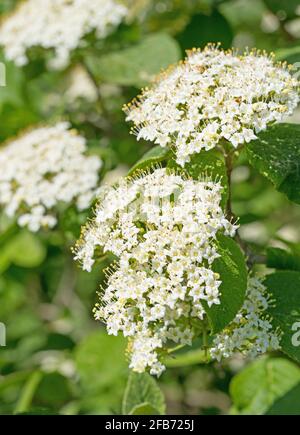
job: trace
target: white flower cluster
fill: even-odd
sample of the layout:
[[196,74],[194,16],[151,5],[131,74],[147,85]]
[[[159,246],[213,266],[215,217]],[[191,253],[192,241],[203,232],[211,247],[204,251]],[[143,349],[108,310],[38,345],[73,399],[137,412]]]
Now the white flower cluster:
[[0,45],[3,45],[7,59],[14,61],[17,65],[21,66],[28,63],[27,49],[38,46],[47,49],[54,49],[56,55],[50,64],[53,68],[63,68],[68,65],[70,52],[78,47],[83,37],[94,30],[98,38],[105,38],[110,31],[117,26],[127,14],[127,8],[114,0],[24,0],[2,23],[0,27]]
[[87,208],[95,194],[96,187],[98,182],[98,172],[102,165],[101,160],[96,156],[85,156],[86,146],[85,139],[77,134],[74,130],[68,130],[69,124],[63,122],[51,127],[43,127],[35,129],[8,143],[0,151],[0,206],[9,217],[18,216],[18,225],[26,226],[32,231],[38,231],[40,227],[53,227],[57,221],[53,209],[59,202],[70,203],[74,201],[80,210]]
[[284,64],[275,64],[270,56],[255,51],[239,56],[233,52],[220,50],[218,46],[208,45],[203,51],[197,50],[190,51],[186,60],[175,67],[172,67],[160,76],[152,89],[145,89],[138,98],[124,108],[128,120],[134,123],[133,132],[140,138],[153,141],[163,147],[174,147],[178,163],[182,165],[190,160],[190,156],[201,151],[211,149],[225,142],[235,148],[256,138],[256,134],[272,123],[281,121],[284,117],[292,113],[299,101],[299,83]]
[[247,292],[243,307],[237,315],[233,322],[220,334],[215,339],[210,350],[211,356],[219,361],[223,358],[231,357],[234,353],[239,352],[249,357],[253,358],[268,351],[276,350],[280,349],[280,341],[281,335],[278,330],[274,330],[271,323],[271,319],[266,312],[268,308],[273,302],[267,293],[266,288],[259,279],[252,277],[249,279]]
[[108,333],[116,335],[120,332],[129,339],[129,350],[131,357],[130,367],[135,371],[142,372],[150,367],[150,373],[159,375],[165,369],[160,360],[168,342],[183,344],[190,344],[195,336],[201,331],[205,305],[220,304],[220,276],[212,270],[212,265],[218,254],[215,241],[218,231],[232,237],[237,227],[227,220],[220,205],[222,189],[221,184],[208,181],[195,181],[161,168],[137,178],[125,178],[115,187],[103,187],[101,197],[93,220],[84,230],[75,250],[76,256],[83,264],[83,268],[90,271],[94,261],[94,256],[107,252],[113,253],[118,259],[116,265],[109,270],[107,285],[95,310],[96,318],[106,322]]

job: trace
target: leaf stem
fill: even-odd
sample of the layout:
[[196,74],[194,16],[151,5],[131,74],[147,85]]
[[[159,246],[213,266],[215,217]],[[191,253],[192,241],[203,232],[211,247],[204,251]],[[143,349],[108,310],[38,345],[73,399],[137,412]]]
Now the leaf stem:
[[99,88],[99,84],[94,74],[91,69],[84,60],[81,60],[80,64],[84,69],[93,83],[96,90],[97,96],[97,101],[98,111],[104,116],[102,117],[101,118],[101,124],[103,129],[107,134],[111,135],[112,131],[111,125],[109,121],[110,115],[103,101],[101,93]]
[[175,352],[185,347],[185,345],[183,344],[179,344],[181,345],[178,345],[172,348],[168,349],[167,353],[170,354]]
[[28,411],[30,407],[35,393],[37,388],[41,381],[43,376],[42,372],[38,371],[34,371],[31,375],[25,385],[22,392],[20,397],[16,405],[14,413],[16,414],[21,413]]
[[231,221],[234,216],[232,210],[231,201],[232,203],[232,190],[231,186],[232,182],[231,183],[231,178],[233,167],[233,161],[232,154],[228,153],[227,155],[227,153],[224,155],[225,161],[227,178],[228,182],[228,197],[226,206],[226,210],[227,218]]
[[[233,221],[237,221],[237,217],[235,215],[232,210],[232,175],[234,156],[241,148],[240,147],[235,150],[230,152],[224,151],[224,156],[226,168],[227,177],[228,181],[228,198],[226,206],[226,213],[228,220]],[[252,251],[245,241],[241,238],[239,233],[240,232],[236,231],[235,239],[245,254],[247,258],[247,265],[250,270],[254,264],[262,264],[266,263],[266,257],[263,255],[256,254],[252,252]]]

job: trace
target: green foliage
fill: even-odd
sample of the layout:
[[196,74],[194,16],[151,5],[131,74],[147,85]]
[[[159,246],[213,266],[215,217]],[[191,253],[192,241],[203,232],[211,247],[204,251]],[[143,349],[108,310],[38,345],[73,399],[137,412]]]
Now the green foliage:
[[111,413],[117,410],[121,400],[122,392],[125,387],[127,372],[127,363],[124,356],[126,344],[124,339],[120,337],[112,337],[107,335],[106,331],[103,330],[92,333],[81,342],[77,347],[75,351],[75,359],[76,365],[80,378],[81,388],[84,393],[82,399],[82,409],[98,413]]
[[[7,347],[0,347],[0,414],[40,415],[71,414],[166,414],[190,414],[228,413],[231,393],[234,414],[300,414],[300,347],[293,345],[293,325],[300,321],[300,256],[299,239],[300,170],[299,125],[282,123],[266,130],[239,155],[232,176],[232,208],[241,225],[241,234],[253,252],[266,253],[266,266],[277,270],[268,276],[265,282],[276,303],[269,310],[274,326],[283,329],[282,345],[284,353],[295,360],[295,364],[287,359],[269,357],[260,359],[250,364],[245,360],[236,365],[235,360],[220,364],[210,363],[203,346],[203,337],[199,337],[192,346],[175,350],[165,356],[166,371],[158,381],[146,374],[129,374],[125,340],[119,337],[108,336],[104,328],[93,320],[92,310],[100,284],[105,285],[104,269],[108,264],[106,257],[98,262],[94,271],[89,274],[80,270],[72,261],[70,247],[78,236],[81,225],[93,211],[79,213],[75,207],[60,208],[59,226],[55,230],[33,234],[0,215],[0,322],[4,322],[7,330]],[[87,138],[88,153],[99,155],[105,161],[100,175],[113,182],[117,175],[138,172],[157,164],[183,170],[194,179],[212,178],[220,180],[224,188],[221,204],[225,210],[229,194],[227,172],[223,155],[213,149],[193,157],[182,169],[175,164],[173,152],[138,140],[129,134],[122,107],[137,94],[137,88],[148,84],[156,74],[181,58],[185,49],[204,46],[206,42],[220,42],[223,49],[233,44],[242,49],[248,45],[275,52],[276,59],[294,63],[300,60],[299,33],[290,31],[296,25],[298,0],[230,0],[224,1],[164,0],[157,2],[150,0],[131,1],[131,17],[104,41],[97,40],[94,34],[88,35],[83,45],[73,54],[70,66],[62,71],[47,70],[45,59],[50,57],[46,50],[30,52],[31,63],[23,68],[18,68],[0,53],[0,61],[5,63],[7,85],[0,88],[0,148],[24,129],[31,129],[34,125],[67,120]],[[223,255],[213,265],[222,278],[220,306],[206,307],[212,332],[220,331],[232,320],[244,301],[246,282],[245,258],[235,241],[221,236],[218,242]],[[89,102],[84,95],[73,100],[69,93],[72,74],[80,67],[91,80],[97,99]],[[0,18],[15,7],[19,0],[2,0],[0,4]],[[289,249],[269,247],[276,239]],[[211,335],[204,338],[208,347],[213,339]],[[266,29],[271,18],[274,27]]]
[[300,393],[300,384],[298,384],[290,390],[283,396],[276,400],[266,413],[268,415],[300,415],[300,403],[299,399]]
[[224,16],[219,11],[213,10],[211,14],[197,14],[193,16],[191,20],[182,32],[178,36],[178,40],[183,50],[187,50],[196,47],[202,47],[209,43],[218,43],[222,40],[222,48],[228,48],[231,46],[233,35],[230,25]]
[[296,253],[289,252],[283,249],[279,248],[274,248],[272,247],[267,249],[267,267],[274,268],[280,270],[291,270],[300,271],[300,255]]
[[46,250],[45,246],[36,235],[33,234],[26,230],[22,230],[16,235],[11,238],[6,244],[4,248],[0,254],[0,269],[4,270],[12,263],[18,266],[27,268],[31,268],[39,266],[44,260],[46,256]]
[[166,367],[171,368],[182,367],[199,364],[203,364],[207,363],[209,359],[206,351],[201,348],[200,349],[190,350],[186,351],[182,353],[177,353],[167,358],[164,362],[166,366]]
[[274,327],[279,327],[283,334],[281,342],[282,351],[287,354],[291,358],[299,362],[300,362],[300,346],[298,346],[293,341],[293,336],[295,333],[293,326],[296,322],[300,322],[300,272],[292,271],[280,271],[267,276],[264,282],[275,301],[272,307],[268,310],[270,315],[273,319],[273,323]]
[[164,68],[168,67],[169,65],[178,61],[180,57],[180,51],[176,41],[167,34],[160,33],[145,37],[144,40],[135,46],[124,49],[121,51],[109,53],[97,58],[89,57],[86,60],[91,70],[99,80],[120,85],[142,87],[148,83]]
[[266,413],[273,405],[276,401],[295,387],[300,382],[300,368],[291,362],[282,358],[263,357],[252,363],[241,372],[234,377],[231,383],[230,388],[231,397],[234,405],[232,412],[242,414],[249,414],[254,415]]
[[129,376],[123,400],[122,411],[123,415],[134,415],[147,414],[152,415],[165,413],[165,404],[164,397],[156,382],[149,374],[145,373],[140,374],[131,372]]
[[155,146],[148,151],[130,170],[127,175],[133,175],[135,171],[136,172],[148,169],[152,167],[156,164],[164,161],[168,159],[172,153],[167,148],[163,148],[159,146]]
[[279,61],[286,61],[292,64],[293,63],[298,61],[299,60],[300,52],[300,47],[299,45],[295,45],[297,46],[294,46],[286,48],[276,50],[275,55],[276,59]]
[[214,181],[218,181],[222,184],[223,188],[222,197],[222,205],[224,209],[227,203],[228,195],[228,181],[226,168],[223,155],[219,151],[213,150],[208,151],[204,151],[191,157],[190,162],[185,164],[184,168],[182,168],[173,160],[168,161],[168,167],[172,168],[176,168],[177,170],[186,172],[186,174],[194,179],[198,180],[205,179],[210,179]]
[[204,307],[208,316],[213,333],[216,333],[220,331],[232,321],[242,305],[244,300],[247,284],[247,273],[244,255],[242,253],[240,248],[231,238],[219,235],[218,240],[218,252],[222,255],[213,262],[212,269],[219,274],[222,282],[220,286],[221,300],[220,305],[213,305],[209,307],[204,303]]
[[300,126],[295,124],[277,124],[258,135],[259,139],[251,142],[247,146],[248,157],[251,164],[263,175],[273,183],[277,190],[286,194],[289,199],[300,204],[300,151],[299,142]]
[[290,18],[296,16],[296,9],[299,5],[299,1],[297,0],[291,0],[287,1],[279,0],[264,0],[264,2],[269,9],[274,13],[276,14],[282,12],[286,14],[288,18]]

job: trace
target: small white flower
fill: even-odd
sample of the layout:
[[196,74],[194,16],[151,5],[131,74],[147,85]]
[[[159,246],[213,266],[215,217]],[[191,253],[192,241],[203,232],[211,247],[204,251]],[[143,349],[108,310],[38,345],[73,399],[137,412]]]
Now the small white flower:
[[163,147],[174,147],[178,164],[183,165],[190,160],[190,156],[203,150],[209,150],[225,142],[235,148],[256,138],[256,134],[274,122],[279,122],[286,116],[291,114],[299,102],[299,82],[290,72],[285,64],[274,63],[273,58],[257,51],[247,52],[240,56],[231,51],[220,50],[217,46],[209,45],[203,50],[192,50],[184,62],[164,73],[159,77],[153,88],[144,90],[141,97],[124,108],[128,120],[134,123],[133,132],[137,132],[137,138],[151,141]]
[[252,277],[249,278],[248,287],[245,300],[243,306],[231,324],[221,333],[216,336],[210,350],[211,356],[219,361],[223,358],[227,358],[233,355],[234,353],[239,352],[246,356],[253,358],[268,351],[276,350],[280,349],[280,341],[281,335],[279,331],[273,329],[271,322],[272,319],[267,315],[266,311],[272,302],[264,286],[259,279]]
[[42,227],[54,227],[57,221],[55,207],[59,202],[70,203],[74,202],[79,210],[87,208],[94,196],[99,178],[98,172],[102,165],[101,160],[96,156],[85,156],[86,147],[85,139],[77,134],[74,130],[68,130],[69,125],[65,123],[60,123],[52,127],[45,127],[37,128],[7,143],[0,151],[0,205],[6,214],[11,217],[16,216],[18,223],[21,227],[27,227],[33,232],[37,231]]
[[33,47],[41,47],[45,49],[53,49],[55,54],[49,65],[55,68],[63,68],[68,65],[71,52],[79,46],[83,37],[92,31],[96,31],[96,37],[103,39],[115,28],[119,25],[128,12],[125,6],[114,0],[25,0],[0,24],[0,45],[4,46],[6,59],[14,61],[19,67],[28,63],[27,50]]
[[96,308],[95,317],[106,322],[108,333],[116,335],[119,331],[130,338],[130,367],[138,373],[149,369],[152,374],[159,375],[164,368],[161,362],[161,354],[170,341],[182,344],[190,344],[199,331],[194,325],[198,323],[200,332],[205,312],[201,302],[205,301],[210,306],[220,303],[220,276],[211,270],[211,265],[218,256],[215,245],[215,239],[218,232],[234,235],[236,227],[227,220],[220,205],[222,190],[221,184],[208,181],[189,180],[166,169],[157,169],[153,172],[134,179],[128,178],[123,180],[115,187],[103,187],[100,192],[100,200],[91,223],[85,228],[76,248],[76,258],[82,262],[83,268],[90,271],[94,260],[95,250],[105,252],[109,251],[118,257],[117,266],[108,274],[107,287],[103,292],[100,308]]

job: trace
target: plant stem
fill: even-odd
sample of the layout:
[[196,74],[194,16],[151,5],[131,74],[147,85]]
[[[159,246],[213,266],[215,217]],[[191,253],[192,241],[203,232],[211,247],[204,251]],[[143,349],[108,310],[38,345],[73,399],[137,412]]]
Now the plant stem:
[[99,87],[99,85],[93,73],[89,67],[86,63],[82,61],[81,64],[84,69],[93,83],[95,87],[97,94],[97,102],[99,107],[106,118],[108,117],[108,113],[106,108],[103,102],[101,93]]
[[[233,163],[234,155],[237,150],[233,152],[224,152],[224,156],[228,183],[228,198],[226,206],[226,213],[228,220],[232,221],[236,221],[237,219],[232,210],[232,177]],[[236,231],[235,239],[245,254],[247,258],[247,264],[250,270],[254,264],[262,264],[266,263],[266,258],[264,255],[260,255],[253,253],[249,246],[242,240],[238,231]]]
[[87,63],[82,58],[79,62],[82,67],[86,72],[90,79],[94,85],[97,95],[97,100],[95,104],[96,111],[99,116],[99,124],[95,127],[103,130],[107,136],[113,136],[113,131],[112,124],[110,121],[110,114],[105,105],[99,88],[99,84],[93,72]]
[[167,353],[170,354],[179,350],[183,348],[184,347],[186,346],[182,344],[181,344],[179,345],[178,345],[172,348],[168,349]]
[[227,178],[228,182],[228,197],[226,207],[227,218],[231,221],[234,216],[232,210],[231,201],[232,203],[232,195],[231,182],[231,178],[233,167],[233,161],[232,154],[228,153],[227,155],[227,153],[224,155],[225,161]]
[[202,335],[203,341],[203,346],[205,358],[206,360],[208,357],[208,350],[207,333],[207,327],[206,320],[204,320],[203,325],[203,331]]
[[29,410],[36,390],[42,379],[43,375],[40,371],[35,371],[37,372],[32,373],[25,385],[18,401],[14,412],[16,414],[25,412]]

